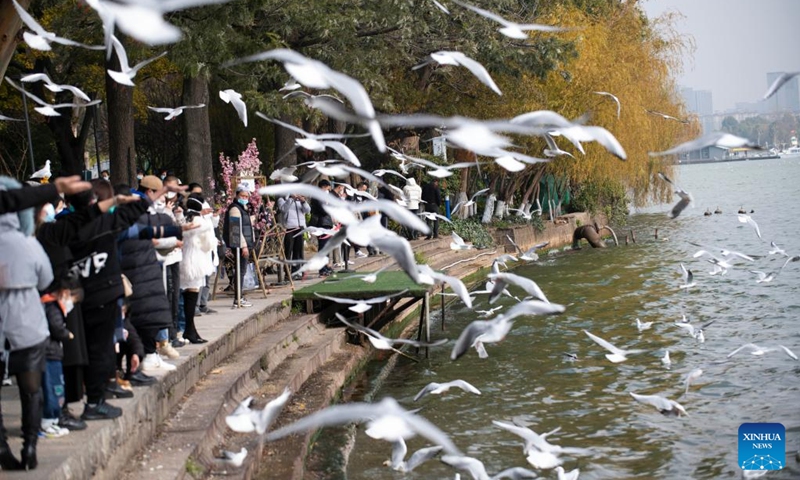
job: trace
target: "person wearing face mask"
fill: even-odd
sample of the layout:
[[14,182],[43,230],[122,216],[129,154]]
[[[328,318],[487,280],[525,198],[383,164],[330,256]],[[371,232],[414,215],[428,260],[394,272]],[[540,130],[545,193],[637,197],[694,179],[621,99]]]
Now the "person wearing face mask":
[[110,181],[110,175],[108,170],[103,170],[100,174],[100,178],[107,181]]
[[[246,184],[239,184],[236,190],[236,197],[227,210],[223,226],[223,239],[227,246],[235,253],[236,249],[240,249],[239,271],[235,274],[234,279],[239,279],[239,286],[243,285],[243,279],[250,257],[250,249],[255,243],[253,226],[247,206],[249,202],[250,192]],[[240,306],[249,307],[253,305],[242,296]],[[237,299],[234,297],[234,306],[237,306]],[[237,291],[241,293],[241,288]]]
[[[13,454],[7,442],[6,433],[0,413],[0,466],[1,470],[35,469],[37,465],[36,448],[42,413],[42,374],[45,364],[44,355],[46,342],[49,334],[44,309],[39,299],[39,291],[45,289],[53,280],[52,268],[45,252],[37,240],[32,236],[34,225],[32,209],[0,215],[0,249],[3,253],[3,260],[0,264],[0,347],[4,351],[0,359],[0,372],[7,368],[8,374],[16,376],[22,410],[22,430],[24,443],[19,462]],[[21,188],[19,183],[7,177],[1,177],[0,190]]]

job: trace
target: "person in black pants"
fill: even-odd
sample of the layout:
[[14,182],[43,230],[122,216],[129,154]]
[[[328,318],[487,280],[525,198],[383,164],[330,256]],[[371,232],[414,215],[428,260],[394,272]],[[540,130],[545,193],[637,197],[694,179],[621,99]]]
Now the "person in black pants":
[[[433,180],[422,186],[422,199],[425,203],[425,212],[439,213],[440,206],[442,201],[441,196],[441,192],[438,179],[434,178]],[[435,218],[434,220],[426,220],[432,232],[426,237],[426,241],[432,238],[439,238],[438,232],[439,228],[439,219]]]
[[[285,230],[283,239],[284,255],[287,260],[303,260],[304,256],[304,240],[302,232],[306,227],[305,215],[311,211],[310,206],[305,197],[297,195],[291,195],[277,200],[278,216]],[[291,268],[292,275],[300,268],[301,264],[293,264]]]
[[[333,220],[323,207],[323,203],[317,199],[312,198],[310,206],[310,211],[311,215],[310,226],[329,229],[333,228]],[[318,237],[318,251],[322,251],[330,238],[330,236],[323,235]],[[331,183],[327,180],[321,180],[318,184],[319,188],[328,193],[335,194],[331,192]],[[320,276],[327,276],[333,273],[333,269],[328,265],[326,265],[318,271]]]

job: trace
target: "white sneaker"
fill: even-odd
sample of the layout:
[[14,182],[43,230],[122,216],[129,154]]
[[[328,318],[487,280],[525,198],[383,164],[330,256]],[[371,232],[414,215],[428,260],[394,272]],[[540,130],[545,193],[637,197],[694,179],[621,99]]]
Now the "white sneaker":
[[343,262],[339,262],[339,263],[332,264],[334,268],[342,268],[344,267],[344,263]]
[[47,428],[43,428],[40,434],[41,435],[49,439],[62,437],[69,434],[69,430],[61,427],[55,424],[47,425]]
[[357,251],[355,254],[356,257],[358,258],[362,258],[367,257],[367,255],[361,251]]
[[355,262],[351,260],[348,260],[348,265],[354,265]]
[[177,367],[162,360],[162,359],[158,353],[153,353],[149,354],[146,354],[144,359],[141,363],[142,369],[146,372],[150,371],[159,370],[171,371],[176,369]]

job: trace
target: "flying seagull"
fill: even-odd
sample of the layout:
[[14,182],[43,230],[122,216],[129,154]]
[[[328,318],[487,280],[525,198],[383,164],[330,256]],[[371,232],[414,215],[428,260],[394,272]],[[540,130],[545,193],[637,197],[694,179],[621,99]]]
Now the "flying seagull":
[[685,388],[684,395],[688,394],[689,389],[692,383],[703,374],[703,370],[699,368],[694,368],[688,375],[684,382]]
[[24,121],[24,119],[21,119],[10,117],[0,114],[0,121]]
[[418,435],[424,437],[433,443],[442,447],[445,452],[456,455],[462,454],[444,432],[424,418],[406,410],[399,405],[397,401],[390,397],[386,397],[377,403],[362,403],[356,402],[331,406],[303,418],[291,424],[269,433],[266,438],[270,442],[298,432],[318,429],[327,426],[367,422],[366,434],[372,438],[394,442],[400,439],[408,439]]
[[460,52],[454,51],[442,51],[435,52],[430,54],[430,59],[412,68],[415,70],[434,62],[440,65],[447,65],[462,66],[466,68],[485,85],[499,95],[502,95],[502,93],[484,66],[473,59]]
[[614,95],[608,92],[600,91],[596,91],[593,93],[600,95],[606,96],[611,98],[616,103],[617,107],[617,115],[618,119],[620,117],[621,109],[621,104],[618,98]]
[[605,340],[583,329],[584,332],[589,338],[602,347],[611,352],[611,353],[605,355],[607,359],[614,363],[619,363],[627,360],[627,355],[640,353],[644,350],[624,350],[617,347]]
[[523,452],[527,457],[527,461],[536,468],[543,469],[548,469],[556,467],[562,463],[561,459],[556,455],[562,453],[585,455],[592,455],[591,451],[582,448],[564,447],[547,442],[546,438],[551,435],[559,431],[560,426],[551,431],[540,435],[529,428],[516,425],[509,423],[492,420],[494,425],[521,437],[524,441]]
[[132,67],[129,66],[127,54],[122,44],[116,37],[112,35],[111,39],[115,51],[119,60],[120,66],[120,71],[107,70],[109,76],[115,81],[120,84],[128,86],[135,86],[132,80],[140,69],[150,63],[166,55],[167,51],[156,56],[141,62]]
[[[419,273],[421,277],[429,277],[433,284],[441,284],[446,283],[456,295],[460,298],[467,308],[472,308],[472,301],[469,290],[459,278],[451,276],[435,271],[430,266],[422,264],[418,267]],[[425,283],[431,283],[426,281]]]
[[23,22],[30,31],[23,32],[23,38],[30,47],[37,50],[48,51],[52,49],[50,43],[56,43],[69,46],[76,46],[92,50],[103,50],[105,46],[92,46],[73,41],[62,37],[58,37],[55,33],[46,31],[26,10],[22,8],[16,0],[12,0],[15,9]]
[[691,270],[686,269],[682,262],[680,265],[682,273],[683,284],[678,287],[684,289],[688,289],[695,286],[697,284],[693,280],[693,274]]
[[489,188],[485,188],[474,193],[469,200],[465,202],[461,202],[457,203],[455,207],[452,209],[452,213],[455,214],[462,208],[465,208],[475,204],[475,199],[479,196],[486,194],[490,190]]
[[221,459],[224,463],[232,466],[236,468],[241,467],[246,457],[248,452],[246,448],[242,447],[239,452],[221,451]]
[[646,112],[653,115],[658,116],[664,119],[676,121],[683,124],[688,124],[691,123],[687,120],[683,120],[673,116],[659,112],[647,109],[646,108]]
[[147,108],[155,112],[160,113],[166,113],[165,121],[169,121],[179,116],[187,109],[197,109],[205,107],[206,105],[201,103],[197,105],[181,106],[175,108],[161,107],[154,107],[148,106]]
[[471,10],[484,17],[494,21],[503,26],[497,30],[502,34],[510,38],[523,40],[528,38],[527,31],[557,32],[569,30],[565,28],[538,24],[521,24],[510,21],[496,14],[469,4],[461,2],[457,0],[453,0],[453,2],[465,8]]
[[41,81],[45,82],[45,88],[55,93],[65,91],[69,91],[77,97],[87,102],[91,101],[87,94],[83,92],[80,88],[74,86],[63,84],[64,85],[57,84],[51,80],[47,74],[43,73],[37,73],[24,76],[20,78],[20,82],[36,82]]
[[337,303],[342,304],[346,304],[353,305],[347,308],[355,313],[363,313],[371,309],[373,304],[384,303],[393,298],[402,295],[408,291],[408,288],[399,292],[389,295],[365,299],[353,299],[328,296],[314,292],[317,297]]
[[800,75],[800,70],[795,72],[787,72],[782,74],[778,76],[772,84],[764,95],[763,100],[767,100],[772,96],[785,84],[793,78]]
[[243,433],[255,432],[259,434],[264,434],[279,414],[291,394],[292,393],[286,388],[281,395],[267,403],[263,410],[252,410],[250,406],[254,397],[249,397],[242,401],[232,413],[225,418],[226,423],[230,429],[236,432]]
[[393,442],[392,455],[391,459],[383,464],[389,466],[394,470],[402,473],[411,472],[419,465],[433,458],[440,453],[443,447],[439,446],[429,447],[420,449],[413,453],[409,459],[405,462],[405,458],[407,451],[407,447],[403,438],[399,438],[397,441]]
[[691,336],[697,339],[700,343],[704,343],[705,338],[704,335],[704,330],[709,326],[717,320],[712,320],[703,325],[699,328],[694,326],[690,323],[685,321],[683,322],[675,322],[674,325],[683,329]]
[[450,382],[440,383],[432,382],[427,385],[415,396],[413,400],[416,401],[429,394],[433,394],[438,395],[447,392],[450,388],[455,387],[459,388],[467,392],[472,393],[477,395],[481,395],[481,392],[475,387],[466,381],[458,379]]
[[235,109],[240,119],[246,128],[248,124],[246,104],[243,102],[241,94],[232,89],[227,89],[219,91],[219,97],[226,103],[230,103]]
[[656,408],[661,414],[668,416],[689,416],[684,408],[684,407],[677,402],[657,395],[640,395],[633,392],[629,392],[634,399],[640,403],[650,405]]
[[[751,355],[757,356],[761,356],[769,352],[778,350],[775,348],[763,348],[756,345],[752,343],[748,343],[736,349],[728,354],[726,358],[729,358],[733,356],[743,350],[748,349],[750,350]],[[791,358],[798,361],[798,357],[789,349],[782,345],[778,346]]]
[[779,254],[788,257],[789,255],[780,247],[773,241],[771,241],[771,245],[772,249],[769,251],[769,255]]
[[451,236],[453,240],[450,244],[451,250],[467,250],[475,248],[473,244],[466,244],[463,238],[454,231],[452,231]]
[[548,133],[544,133],[542,138],[544,138],[548,148],[544,149],[543,152],[547,157],[553,157],[561,155],[566,155],[573,158],[575,157],[570,153],[561,149],[558,146],[553,136]]
[[101,100],[96,100],[86,103],[71,103],[51,104],[46,102],[35,95],[23,89],[6,76],[5,80],[14,88],[24,93],[29,98],[40,105],[39,107],[35,107],[34,110],[43,115],[48,116],[60,116],[61,114],[56,111],[56,109],[65,108],[80,108],[95,105],[101,103]]
[[753,220],[751,216],[744,214],[738,214],[738,219],[740,223],[746,223],[750,225],[755,231],[760,240],[762,237],[758,224]]
[[494,282],[494,287],[491,292],[489,298],[489,304],[493,304],[501,295],[507,284],[512,284],[521,288],[531,297],[542,301],[549,304],[549,301],[541,289],[536,282],[526,277],[507,272],[505,273],[490,273],[487,277]]
[[693,200],[691,194],[687,192],[678,186],[663,173],[659,172],[658,175],[661,179],[665,181],[671,185],[675,188],[675,192],[680,198],[679,202],[675,205],[671,211],[671,218],[677,218],[680,214]]
[[586,142],[595,141],[605,148],[607,151],[621,160],[627,160],[627,155],[624,149],[617,139],[607,129],[597,126],[588,126],[574,124],[568,127],[559,128],[546,132],[553,136],[563,136],[571,142],[581,153],[586,154],[581,142]]
[[403,353],[393,347],[394,344],[407,344],[419,348],[441,346],[449,341],[446,339],[442,339],[435,342],[429,343],[406,339],[394,339],[386,337],[374,330],[368,327],[352,323],[348,321],[340,314],[336,313],[336,317],[343,323],[353,329],[364,334],[370,342],[376,349],[383,350],[391,350],[399,353]]
[[755,274],[759,277],[756,283],[769,283],[787,266],[789,262],[796,261],[800,260],[800,256],[794,256],[792,257],[788,257],[787,259],[779,269],[768,273],[760,271],[751,270],[750,272]]
[[538,254],[536,254],[536,250],[546,247],[550,242],[545,242],[537,244],[525,251],[523,251],[513,239],[508,235],[505,236],[509,241],[515,248],[519,254],[519,259],[526,261],[537,261],[539,258]]
[[[538,478],[535,472],[519,467],[509,468],[493,476],[489,476],[483,463],[479,460],[472,457],[451,455],[446,455],[441,458],[442,462],[456,469],[467,471],[474,480],[497,480],[507,478],[514,480]],[[458,474],[455,475],[460,478]]]
[[717,146],[727,148],[746,148],[756,150],[763,149],[759,145],[747,139],[723,132],[711,132],[695,139],[678,145],[670,149],[660,152],[650,152],[649,155],[654,156],[677,155],[702,149],[706,147]]

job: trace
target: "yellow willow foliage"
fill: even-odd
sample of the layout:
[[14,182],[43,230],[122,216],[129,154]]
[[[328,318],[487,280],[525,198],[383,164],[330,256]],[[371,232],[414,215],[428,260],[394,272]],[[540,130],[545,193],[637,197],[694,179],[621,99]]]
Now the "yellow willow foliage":
[[[636,206],[645,204],[652,199],[669,200],[671,193],[662,182],[653,182],[655,174],[660,170],[670,175],[672,158],[651,158],[647,152],[663,150],[698,133],[697,123],[687,125],[649,114],[647,110],[659,111],[680,118],[687,118],[677,95],[670,68],[675,66],[674,57],[683,47],[678,36],[667,40],[644,23],[642,15],[635,5],[622,8],[609,18],[591,18],[575,8],[564,8],[559,12],[560,24],[580,28],[573,32],[579,54],[563,70],[569,73],[551,72],[543,83],[528,77],[519,82],[520,89],[529,89],[531,102],[525,104],[526,110],[545,109],[554,110],[569,118],[589,114],[588,124],[604,127],[616,137],[627,152],[627,161],[618,160],[596,143],[583,144],[587,155],[581,155],[563,138],[556,139],[562,149],[573,152],[577,158],[560,157],[546,166],[551,173],[567,176],[573,183],[594,182],[617,182],[627,188]],[[608,92],[618,97],[622,105],[619,119],[616,104],[612,98],[596,94],[597,90]]]

